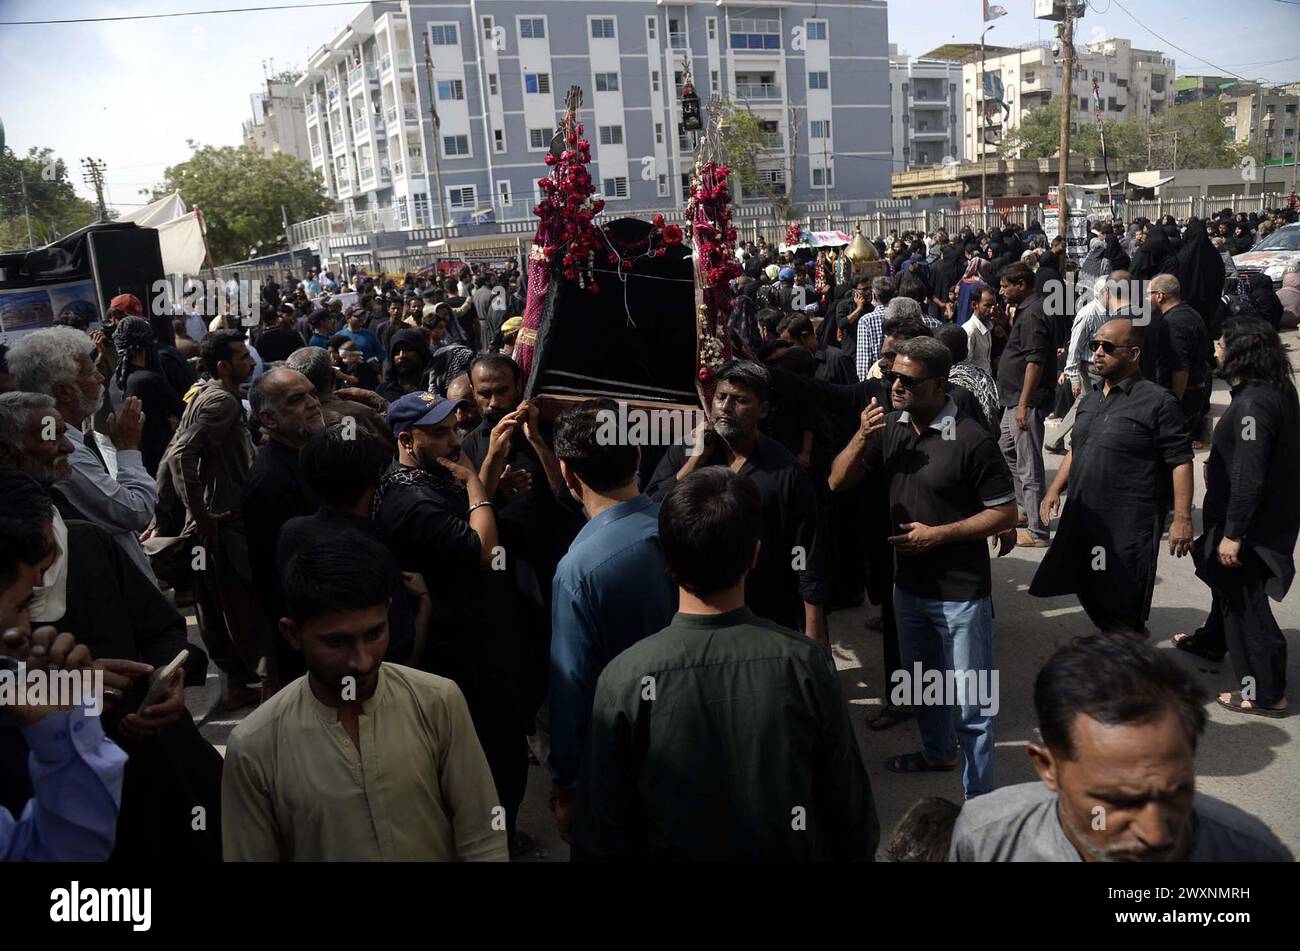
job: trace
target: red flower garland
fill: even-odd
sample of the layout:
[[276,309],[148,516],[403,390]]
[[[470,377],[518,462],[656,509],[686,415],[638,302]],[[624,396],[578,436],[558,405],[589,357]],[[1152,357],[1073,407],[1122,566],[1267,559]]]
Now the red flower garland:
[[802,232],[801,227],[798,223],[794,223],[788,226],[785,243],[790,246],[798,245],[802,243]]
[[571,117],[565,116],[564,130],[567,146],[558,158],[549,152],[544,159],[548,166],[556,166],[551,176],[537,181],[543,197],[533,212],[541,219],[534,240],[534,245],[540,245],[546,260],[559,267],[564,277],[581,283],[596,292],[596,283],[590,272],[594,256],[603,243],[593,219],[604,209],[604,199],[592,198],[596,190],[586,166],[590,161],[590,144],[582,138],[583,126]]
[[730,357],[730,344],[725,329],[732,301],[731,281],[743,272],[735,258],[736,230],[731,222],[730,204],[731,200],[728,182],[729,170],[727,166],[707,161],[698,165],[686,210],[687,230],[695,245],[698,274],[703,284],[698,357],[700,382],[709,385],[717,366]]

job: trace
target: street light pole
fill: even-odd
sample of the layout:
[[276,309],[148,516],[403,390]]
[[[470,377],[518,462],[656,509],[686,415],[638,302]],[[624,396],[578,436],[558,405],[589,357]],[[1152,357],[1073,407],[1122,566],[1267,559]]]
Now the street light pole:
[[989,25],[982,31],[980,39],[980,73],[977,94],[977,114],[976,119],[978,135],[977,142],[980,153],[980,205],[982,229],[987,231],[988,226],[986,188],[986,156],[985,152],[986,124],[984,113],[985,54],[985,39],[987,32],[995,28],[994,25]]

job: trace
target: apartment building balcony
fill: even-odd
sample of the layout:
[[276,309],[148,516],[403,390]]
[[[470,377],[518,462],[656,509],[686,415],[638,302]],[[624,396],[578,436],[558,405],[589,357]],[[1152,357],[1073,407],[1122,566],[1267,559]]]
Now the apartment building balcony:
[[684,50],[688,48],[688,39],[686,33],[669,33],[669,45],[671,49]]
[[385,127],[389,134],[396,134],[400,127],[399,112],[397,106],[389,106],[385,112]]
[[336,129],[331,136],[331,143],[335,146],[342,146],[344,142],[344,136],[341,129]]
[[381,186],[386,186],[392,183],[392,176],[390,170],[390,166],[386,165],[380,165],[378,172],[378,180]]
[[350,96],[359,91],[366,81],[378,83],[379,77],[379,71],[373,66],[355,67],[348,72],[348,91]]
[[368,182],[373,182],[375,175],[373,165],[363,165],[360,170],[359,181],[363,187]]
[[331,83],[326,85],[326,95],[328,103],[331,105],[338,99],[339,94],[338,83]]
[[391,173],[393,179],[402,179],[405,177],[404,172],[404,162],[401,160],[397,160],[391,163]]
[[365,134],[368,130],[369,125],[367,116],[361,115],[356,117],[353,123],[353,130],[355,135],[359,136]]
[[403,109],[403,122],[408,126],[414,126],[419,124],[419,117],[418,110],[414,107],[406,105]]
[[[312,159],[314,160],[318,160],[322,158],[322,151],[321,146],[317,143],[313,143],[310,148]],[[312,163],[315,164],[315,161]]]
[[405,51],[399,51],[395,56],[391,54],[383,56],[380,61],[379,72],[381,77],[390,75],[395,65],[400,70],[411,70],[413,65],[411,53]]
[[911,138],[915,140],[927,141],[931,141],[948,138],[950,133],[946,127],[927,127],[923,128],[913,125],[911,133]]
[[317,106],[314,99],[307,102],[305,112],[306,119],[309,123],[315,121],[317,116]]
[[736,95],[738,99],[755,100],[780,100],[782,95],[780,85],[775,83],[737,83],[736,88]]
[[908,99],[909,108],[916,110],[930,109],[939,110],[950,108],[950,101],[945,98],[936,98],[921,96],[910,95]]

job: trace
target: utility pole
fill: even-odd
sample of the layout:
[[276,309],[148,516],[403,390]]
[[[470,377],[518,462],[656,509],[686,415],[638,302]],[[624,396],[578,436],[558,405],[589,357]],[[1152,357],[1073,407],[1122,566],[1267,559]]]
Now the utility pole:
[[101,160],[89,158],[82,158],[81,162],[83,167],[83,181],[95,190],[98,208],[98,222],[104,222],[108,220],[107,212],[104,197],[104,173],[106,166]]
[[1058,209],[1059,235],[1068,237],[1068,197],[1067,193],[1068,171],[1068,161],[1074,104],[1072,90],[1072,73],[1074,62],[1073,35],[1074,30],[1075,0],[1066,0],[1061,40],[1063,57],[1063,76],[1060,133],[1060,152],[1058,186]]
[[445,242],[448,237],[448,223],[445,202],[445,196],[442,185],[440,171],[439,136],[440,121],[437,111],[434,91],[433,68],[428,35],[426,31],[423,35],[423,46],[425,61],[427,90],[429,98],[433,132],[432,137],[432,153],[442,236]]
[[986,143],[988,122],[984,114],[984,89],[986,71],[985,38],[988,31],[993,29],[994,25],[988,25],[980,36],[980,72],[978,81],[976,122],[977,132],[976,140],[980,155],[980,211],[983,230],[988,231],[986,184]]
[[23,171],[20,166],[19,171],[20,183],[23,205],[23,210],[26,224],[29,251],[34,245],[29,201],[25,181],[25,177]]

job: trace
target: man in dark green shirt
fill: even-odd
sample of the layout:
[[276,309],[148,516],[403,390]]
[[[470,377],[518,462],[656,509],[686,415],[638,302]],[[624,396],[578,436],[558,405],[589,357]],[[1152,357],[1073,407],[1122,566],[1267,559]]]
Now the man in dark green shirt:
[[682,478],[663,499],[658,532],[668,570],[679,586],[679,610],[668,627],[623,651],[605,668],[597,683],[573,840],[574,860],[872,860],[880,835],[873,797],[829,653],[813,640],[757,616],[744,605],[745,578],[757,561],[761,526],[761,496],[753,481],[723,467],[708,467]]

